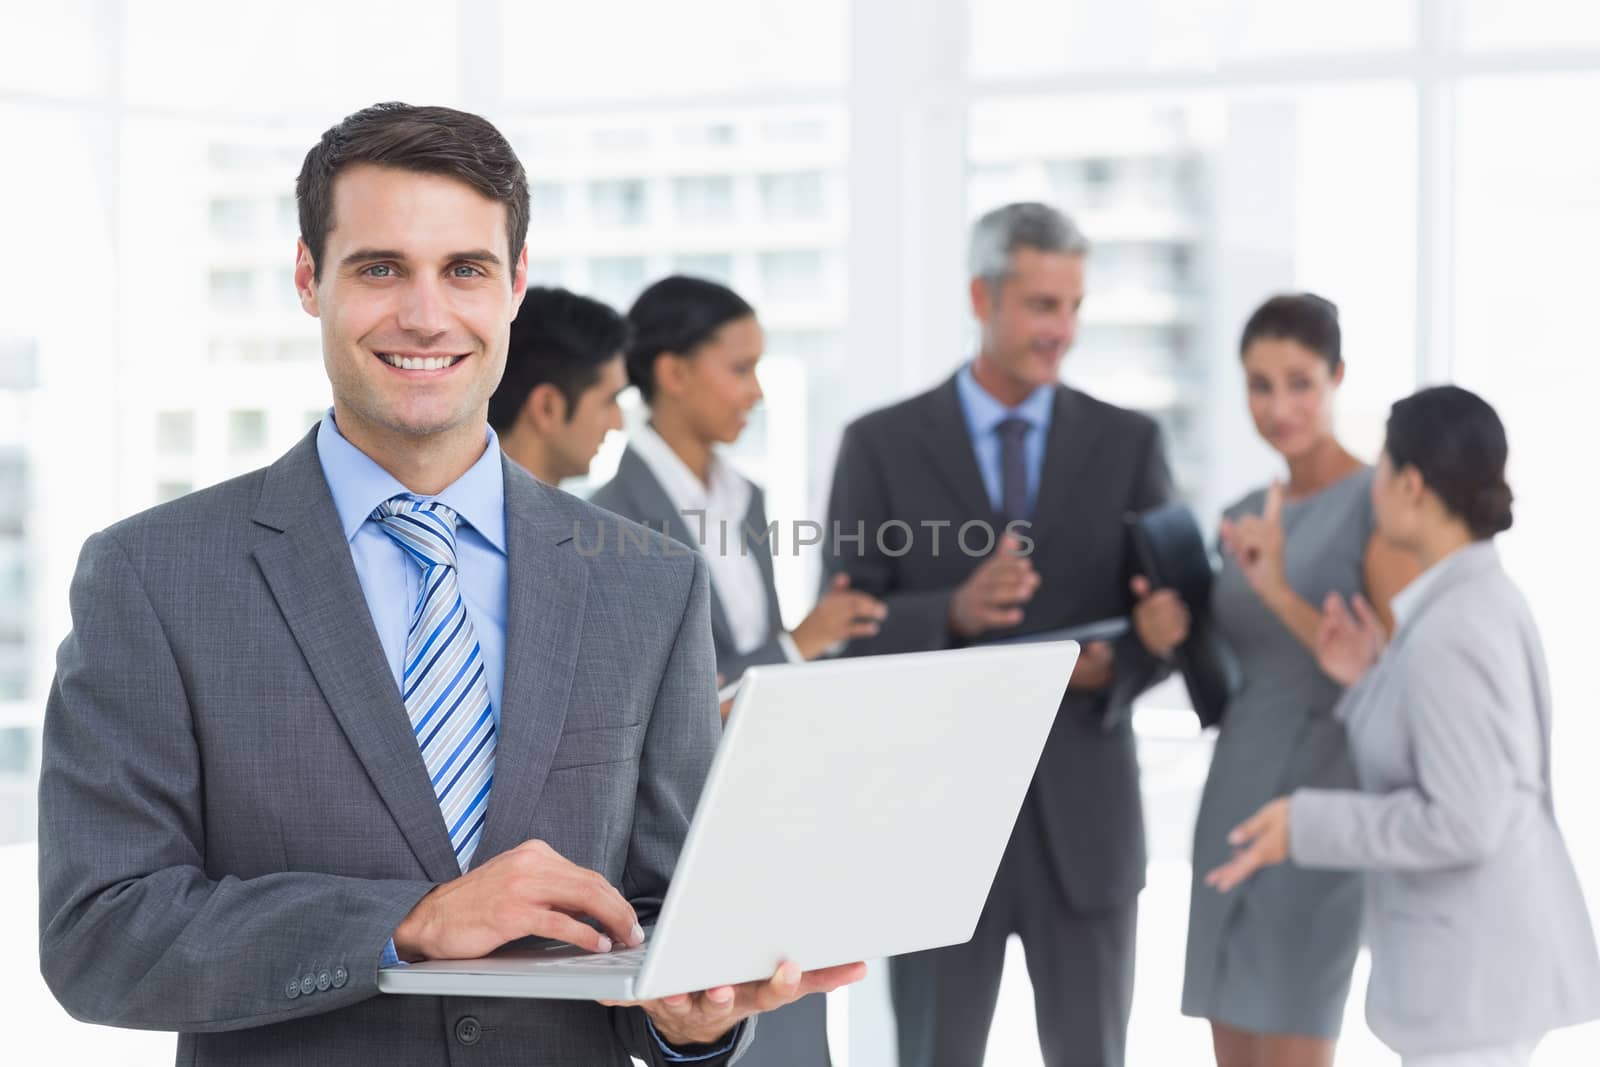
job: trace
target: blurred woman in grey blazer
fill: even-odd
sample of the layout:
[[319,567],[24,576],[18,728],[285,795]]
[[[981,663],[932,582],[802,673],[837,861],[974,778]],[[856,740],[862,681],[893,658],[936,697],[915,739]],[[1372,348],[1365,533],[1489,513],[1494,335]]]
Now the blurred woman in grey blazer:
[[[635,336],[627,352],[627,373],[651,409],[650,422],[632,435],[615,477],[593,495],[592,502],[628,519],[648,524],[704,554],[710,574],[712,627],[719,675],[731,683],[751,665],[811,660],[852,637],[873,635],[885,611],[881,602],[836,580],[812,611],[794,630],[784,630],[779,614],[763,493],[718,454],[718,447],[737,441],[762,393],[755,371],[765,343],[753,308],[730,288],[708,280],[675,274],[648,287],[627,314]],[[763,1017],[753,1044],[740,1061],[741,1067],[825,1067],[829,1062],[823,997],[812,996]]]
[[1369,1026],[1412,1067],[1522,1067],[1548,1031],[1600,1017],[1600,965],[1589,915],[1552,807],[1550,768],[1551,707],[1546,666],[1537,629],[1523,597],[1502,567],[1491,539],[1511,526],[1511,492],[1503,477],[1508,445],[1494,409],[1469,391],[1448,386],[1424,390],[1394,405],[1372,496],[1379,531],[1388,542],[1413,554],[1424,572],[1392,602],[1397,628],[1392,643],[1366,600],[1328,597],[1318,635],[1318,660],[1329,675],[1350,687],[1335,712],[1344,720],[1361,791],[1299,789],[1266,805],[1229,835],[1236,855],[1206,876],[1210,886],[1227,893],[1262,868],[1288,861],[1303,867],[1366,870],[1372,968],[1367,1001]]

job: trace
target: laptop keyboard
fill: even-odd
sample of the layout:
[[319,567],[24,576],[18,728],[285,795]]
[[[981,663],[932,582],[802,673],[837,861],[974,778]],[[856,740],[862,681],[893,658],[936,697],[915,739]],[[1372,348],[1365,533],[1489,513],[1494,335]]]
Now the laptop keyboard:
[[642,964],[647,947],[642,945],[634,948],[615,949],[611,952],[574,956],[560,960],[560,966],[564,968],[581,968],[587,970],[637,970]]

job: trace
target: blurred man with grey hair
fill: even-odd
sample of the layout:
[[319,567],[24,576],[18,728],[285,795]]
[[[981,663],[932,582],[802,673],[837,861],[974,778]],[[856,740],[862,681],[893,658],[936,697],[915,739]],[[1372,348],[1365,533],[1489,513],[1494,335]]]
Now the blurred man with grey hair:
[[[972,228],[969,296],[982,333],[977,356],[933,390],[865,416],[845,430],[832,487],[830,573],[848,573],[852,587],[884,600],[889,612],[876,637],[851,642],[848,655],[940,650],[1135,614],[1133,629],[1122,637],[1085,646],[973,937],[967,944],[895,958],[890,965],[901,1067],[982,1063],[1009,935],[1021,935],[1033,984],[1041,1048],[1048,1067],[1122,1064],[1132,995],[1137,895],[1144,885],[1146,853],[1129,701],[1160,674],[1134,609],[1123,516],[1165,503],[1172,489],[1158,429],[1151,420],[1060,384],[1060,365],[1077,334],[1089,242],[1067,216],[1044,203],[1015,203],[988,212]],[[930,857],[930,873],[963,857]],[[1005,680],[996,678],[995,705],[1003,709]]]

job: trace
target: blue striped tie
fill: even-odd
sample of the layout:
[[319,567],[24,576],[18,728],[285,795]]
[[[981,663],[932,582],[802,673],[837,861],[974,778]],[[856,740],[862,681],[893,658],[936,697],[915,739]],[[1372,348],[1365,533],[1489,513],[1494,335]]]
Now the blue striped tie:
[[496,732],[481,649],[458,586],[455,544],[458,516],[446,505],[402,495],[384,502],[371,516],[422,569],[422,591],[410,621],[401,687],[407,711],[461,869],[466,870],[481,835],[493,780]]

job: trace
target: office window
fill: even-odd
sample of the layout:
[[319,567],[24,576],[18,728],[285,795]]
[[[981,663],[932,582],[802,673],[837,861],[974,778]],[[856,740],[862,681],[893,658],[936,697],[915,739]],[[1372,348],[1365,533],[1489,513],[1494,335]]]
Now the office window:
[[238,269],[215,269],[210,272],[210,296],[213,309],[224,312],[236,312],[249,310],[254,302],[256,294],[254,272]]
[[565,270],[563,264],[560,260],[540,258],[536,259],[530,258],[528,265],[528,284],[555,287],[560,287],[564,285]]
[[254,234],[257,220],[257,205],[253,200],[242,198],[213,199],[210,206],[210,222],[212,233],[219,238],[238,239],[250,237]]
[[[273,358],[281,362],[320,362],[322,355],[321,341],[314,339],[289,339],[278,341],[273,347]],[[253,348],[248,350],[253,355],[243,356],[247,360],[264,358],[260,343],[255,343]]]
[[228,413],[228,446],[231,453],[250,453],[265,447],[267,440],[267,420],[265,412],[258,410],[238,410]]
[[162,480],[157,483],[156,490],[156,503],[165,503],[179,498],[193,491],[194,487],[193,482],[186,480]]
[[1093,0],[986,0],[966,4],[967,70],[976,77],[997,79],[1052,76],[1072,77],[1094,72],[1141,73],[1211,70],[1230,63],[1292,59],[1366,51],[1401,50],[1413,44],[1416,0],[1347,0],[1339,5],[1315,0],[1130,0],[1110,6]]
[[646,284],[646,261],[640,257],[607,257],[593,260],[590,265],[591,287],[594,296],[620,309],[628,308]]
[[280,235],[293,236],[299,236],[298,206],[294,196],[285,194],[275,198],[275,225]]
[[693,224],[724,223],[734,218],[734,185],[730,177],[687,177],[674,179],[673,186],[677,217],[681,222]]
[[566,188],[562,183],[544,181],[530,182],[530,226],[550,226],[562,224],[567,212]]
[[680,145],[696,147],[721,147],[733,145],[737,140],[737,129],[733,124],[726,122],[686,124],[677,129],[677,140]]
[[30,337],[0,337],[0,390],[27,390],[37,386],[39,365],[37,341]]
[[760,181],[762,199],[766,216],[773,221],[814,220],[823,214],[823,174],[816,172],[807,173],[763,175]]
[[768,354],[795,358],[810,363],[819,362],[831,352],[842,351],[843,339],[833,331],[806,329],[777,329],[768,331],[766,335],[766,350]]
[[763,296],[772,300],[806,300],[820,297],[823,291],[824,257],[820,251],[801,250],[761,253],[760,260]]
[[1576,50],[1600,48],[1600,8],[1588,0],[1518,0],[1514,4],[1501,0],[1460,0],[1463,44],[1472,51],[1502,51],[1532,49]]
[[195,441],[194,416],[193,411],[170,411],[158,413],[156,427],[156,445],[158,453],[165,456],[187,456],[193,454]]
[[734,267],[732,255],[722,254],[685,254],[674,257],[672,268],[674,273],[684,274],[708,279],[732,286]]
[[594,182],[590,187],[590,206],[593,220],[597,225],[612,227],[635,227],[644,224],[646,216],[646,191],[644,182],[637,180],[606,180]]

